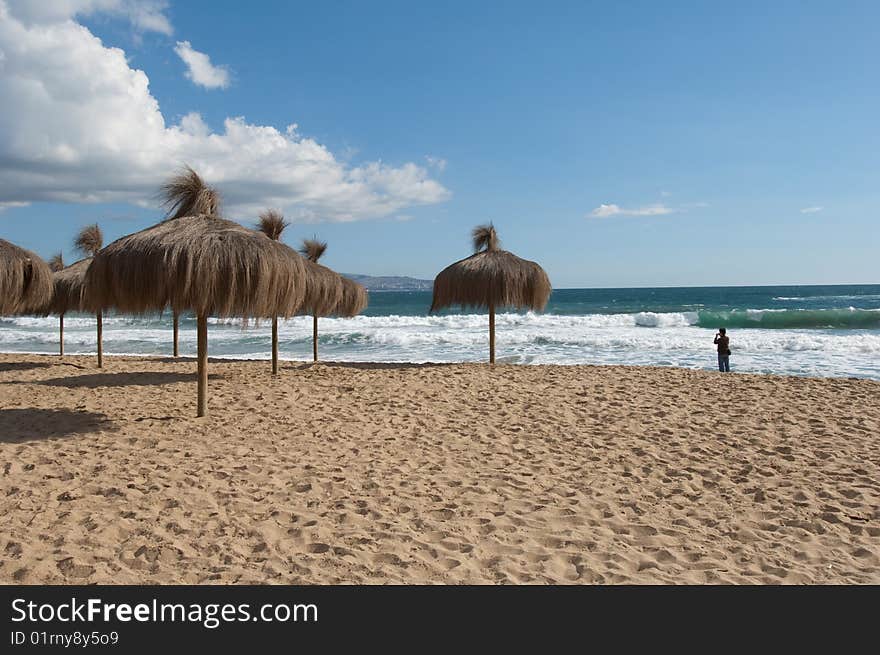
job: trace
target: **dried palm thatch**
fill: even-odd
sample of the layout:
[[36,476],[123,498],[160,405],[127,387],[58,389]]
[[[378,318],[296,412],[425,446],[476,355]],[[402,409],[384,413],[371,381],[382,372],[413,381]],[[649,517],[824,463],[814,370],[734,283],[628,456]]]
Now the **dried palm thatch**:
[[544,310],[552,289],[547,273],[537,263],[519,258],[511,253],[500,249],[498,237],[492,224],[475,227],[473,234],[474,254],[447,267],[435,277],[431,312],[454,304],[467,308],[488,308],[490,333],[490,364],[495,362],[494,336],[494,319],[495,309],[501,307],[514,307],[520,309]]
[[167,211],[166,218],[173,219],[189,216],[203,215],[218,216],[220,208],[220,198],[216,189],[207,185],[202,179],[190,166],[184,165],[183,169],[177,174],[171,177],[167,183],[163,186],[160,193]]
[[318,262],[326,251],[327,247],[327,243],[314,239],[304,239],[299,252],[307,259],[313,262]]
[[284,230],[289,224],[278,210],[273,209],[269,209],[260,214],[257,229],[268,236],[271,240],[279,241]]
[[95,224],[84,227],[77,236],[74,244],[76,249],[85,256],[93,256],[103,247],[103,235],[98,225]]
[[[188,168],[165,186],[165,205],[171,208],[169,218],[154,226],[117,240],[104,248],[96,255],[86,275],[87,298],[95,308],[115,307],[123,312],[137,314],[160,312],[169,305],[176,312],[191,310],[197,315],[198,335],[199,390],[198,416],[206,414],[207,356],[207,316],[254,318],[294,315],[301,305],[305,289],[304,261],[296,252],[262,234],[216,216],[218,195]],[[181,214],[187,208],[211,213]]]
[[304,291],[304,261],[291,249],[237,223],[211,215],[200,214],[167,220],[109,244],[95,258],[86,278],[93,307],[115,307],[124,313],[141,314],[160,312],[169,305],[175,311],[192,310],[196,315],[225,317],[266,318],[276,315],[290,317],[299,309]]
[[303,260],[308,274],[306,297],[301,308],[301,312],[321,316],[326,316],[332,314],[342,299],[342,281],[341,276],[325,266],[309,260]]
[[[325,298],[323,304],[311,310],[321,316],[335,315],[346,317],[354,316],[366,308],[368,300],[366,289],[361,285],[322,266],[325,271],[329,271],[338,277],[342,288],[342,292],[338,302],[330,308],[330,298]],[[305,239],[299,253],[312,262],[317,263],[326,251],[328,243],[313,239]]]
[[368,306],[368,294],[366,288],[360,284],[348,278],[341,276],[343,292],[340,302],[332,313],[335,315],[343,317],[352,317],[362,312]]
[[327,250],[327,243],[316,239],[303,239],[303,244],[299,251],[309,261],[315,263],[329,284],[331,279],[340,285],[340,292],[336,301],[337,295],[335,291],[325,294],[320,302],[309,305],[304,303],[304,307],[317,316],[354,316],[361,313],[367,306],[367,290],[361,285],[318,263],[318,261]]
[[145,314],[162,311],[168,304],[177,313],[190,308],[196,315],[253,318],[293,315],[299,307],[304,289],[302,259],[291,249],[237,223],[209,215],[199,215],[170,219],[111,243],[96,256],[86,281],[96,307],[115,307],[124,313]]
[[92,261],[92,257],[86,257],[52,274],[54,289],[53,297],[45,312],[47,314],[63,315],[69,312],[85,311],[88,307],[85,301],[85,274]]
[[0,315],[7,315],[41,311],[52,299],[52,278],[50,269],[44,261],[37,255],[0,238]]
[[55,273],[63,269],[65,266],[62,252],[58,252],[58,253],[52,256],[48,262],[49,267],[51,272]]

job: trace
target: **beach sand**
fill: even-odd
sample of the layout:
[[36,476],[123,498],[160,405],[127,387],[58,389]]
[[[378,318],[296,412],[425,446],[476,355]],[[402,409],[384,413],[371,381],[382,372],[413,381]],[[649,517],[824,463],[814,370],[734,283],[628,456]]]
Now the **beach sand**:
[[273,379],[267,362],[213,361],[210,365],[209,418],[195,419],[195,361],[107,357],[103,372],[94,368],[94,358],[0,354],[0,582],[15,583],[880,583],[880,382],[729,374],[666,368],[602,367],[282,363],[281,374]]

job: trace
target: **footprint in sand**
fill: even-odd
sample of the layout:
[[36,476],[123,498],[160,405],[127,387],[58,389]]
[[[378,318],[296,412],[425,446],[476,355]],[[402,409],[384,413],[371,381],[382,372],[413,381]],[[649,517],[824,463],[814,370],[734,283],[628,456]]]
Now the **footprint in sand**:
[[89,565],[76,564],[73,560],[73,558],[66,558],[57,562],[57,567],[65,577],[76,578],[87,578],[95,573],[95,568]]
[[397,555],[392,553],[379,553],[373,556],[373,561],[378,564],[391,564],[399,566],[405,566],[405,562]]
[[445,570],[451,570],[461,565],[461,562],[455,559],[451,558],[444,558],[437,563]]

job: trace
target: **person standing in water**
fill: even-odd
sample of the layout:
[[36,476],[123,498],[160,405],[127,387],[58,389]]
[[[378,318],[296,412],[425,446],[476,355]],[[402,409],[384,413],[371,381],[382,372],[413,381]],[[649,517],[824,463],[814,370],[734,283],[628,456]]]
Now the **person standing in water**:
[[729,359],[731,352],[729,346],[730,341],[728,336],[726,336],[726,329],[722,327],[715,336],[714,342],[717,346],[719,372],[730,372]]

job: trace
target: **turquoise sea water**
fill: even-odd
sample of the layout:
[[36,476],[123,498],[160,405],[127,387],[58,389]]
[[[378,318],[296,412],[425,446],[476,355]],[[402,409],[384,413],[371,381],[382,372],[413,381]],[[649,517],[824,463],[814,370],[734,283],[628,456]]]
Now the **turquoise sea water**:
[[[513,312],[499,314],[497,324],[498,360],[519,363],[670,365],[697,368],[715,368],[713,334],[723,324],[731,337],[732,369],[740,371],[808,375],[880,378],[880,285],[806,286],[621,289],[563,289],[554,291],[544,314]],[[487,356],[487,315],[449,311],[429,315],[430,292],[372,292],[368,310],[353,319],[320,319],[322,357],[329,360],[415,362],[481,361]],[[170,353],[171,319],[169,315],[141,318],[111,315],[104,320],[104,347],[106,353],[154,355]],[[240,321],[213,320],[209,334],[211,356],[264,359],[269,357],[269,325],[243,327]],[[57,352],[57,318],[16,317],[0,319],[0,352]],[[299,317],[280,323],[280,351],[283,359],[308,360],[311,356],[311,318]],[[66,349],[70,354],[95,352],[94,319],[87,316],[68,316],[65,320]],[[184,316],[181,325],[181,353],[195,353],[195,320]]]

